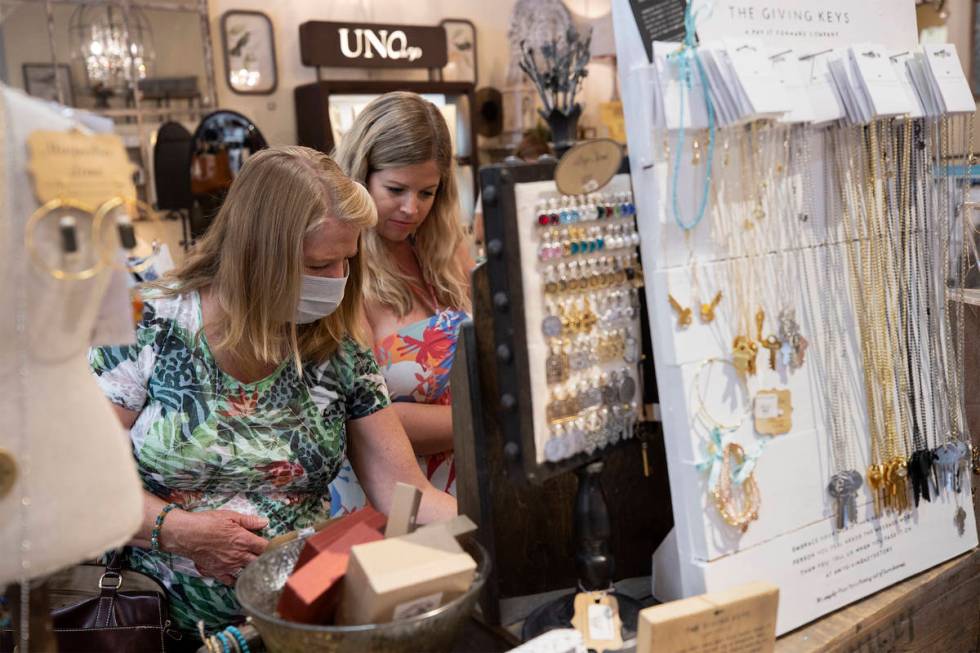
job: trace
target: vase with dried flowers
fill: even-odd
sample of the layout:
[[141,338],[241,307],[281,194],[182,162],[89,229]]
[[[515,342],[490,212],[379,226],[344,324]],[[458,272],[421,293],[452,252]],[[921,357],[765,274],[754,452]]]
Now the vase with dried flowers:
[[538,111],[547,122],[551,130],[556,153],[560,156],[575,143],[578,123],[581,113],[581,106],[575,99],[583,80],[588,74],[587,66],[590,58],[591,30],[582,35],[574,27],[570,27],[563,39],[555,38],[541,46],[537,51],[522,41],[522,57],[519,63],[520,67],[536,87],[544,107]]

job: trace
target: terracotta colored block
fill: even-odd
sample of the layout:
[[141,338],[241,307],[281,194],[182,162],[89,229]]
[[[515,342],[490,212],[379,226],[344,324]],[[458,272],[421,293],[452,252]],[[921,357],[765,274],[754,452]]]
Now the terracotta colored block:
[[315,557],[288,578],[279,600],[277,611],[283,619],[304,623],[323,624],[331,622],[341,596],[340,583],[347,569],[351,548],[356,545],[374,542],[384,539],[380,532],[363,521],[349,528]]
[[293,569],[294,574],[311,560],[321,553],[357,524],[364,524],[380,532],[386,527],[386,516],[369,506],[333,521],[321,530],[308,538]]

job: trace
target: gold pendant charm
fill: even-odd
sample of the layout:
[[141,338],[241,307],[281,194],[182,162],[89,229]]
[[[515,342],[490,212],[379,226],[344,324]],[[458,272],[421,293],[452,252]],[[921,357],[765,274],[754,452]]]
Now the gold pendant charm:
[[706,323],[711,323],[715,318],[715,311],[722,298],[722,292],[718,291],[710,303],[702,303],[700,309],[701,320]]
[[756,358],[758,347],[756,343],[744,336],[737,336],[733,343],[733,363],[739,373],[754,375],[756,372]]
[[874,506],[874,510],[876,517],[881,515],[882,511],[882,504],[880,492],[882,485],[883,477],[880,465],[873,464],[868,467],[866,475],[868,486],[871,492]]
[[670,293],[668,296],[669,302],[671,306],[677,314],[677,326],[680,328],[687,328],[692,322],[692,309],[689,307],[683,307]]

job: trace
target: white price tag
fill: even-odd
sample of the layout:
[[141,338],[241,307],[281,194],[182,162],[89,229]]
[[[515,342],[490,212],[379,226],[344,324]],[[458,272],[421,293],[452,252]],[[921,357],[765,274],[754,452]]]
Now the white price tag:
[[593,640],[600,640],[607,641],[614,640],[616,636],[613,610],[608,605],[602,604],[593,604],[588,607],[589,638]]
[[763,394],[756,397],[754,404],[754,414],[756,419],[771,419],[780,416],[778,397],[773,394]]

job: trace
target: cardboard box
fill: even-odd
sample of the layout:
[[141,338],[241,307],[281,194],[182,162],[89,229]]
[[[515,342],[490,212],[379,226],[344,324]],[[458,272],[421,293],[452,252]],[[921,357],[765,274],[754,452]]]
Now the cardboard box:
[[309,624],[326,624],[331,622],[341,597],[340,581],[346,572],[352,547],[382,540],[381,532],[362,522],[356,523],[300,569],[291,574],[284,587],[277,606],[277,611],[283,619]]
[[333,520],[320,531],[308,537],[293,570],[293,574],[308,562],[324,551],[347,532],[356,525],[362,523],[380,532],[385,526],[386,520],[385,516],[369,506],[345,516]]
[[711,593],[662,604],[641,611],[639,615],[637,653],[697,653],[713,651],[724,651],[752,653],[771,653],[775,650],[776,624],[779,594],[778,587],[766,583],[753,583],[724,591]]
[[338,623],[351,624],[383,623],[416,616],[445,604],[469,589],[476,571],[476,563],[470,555],[463,551],[451,533],[444,528],[426,528],[409,535],[353,547],[343,586],[343,600],[338,615]]

